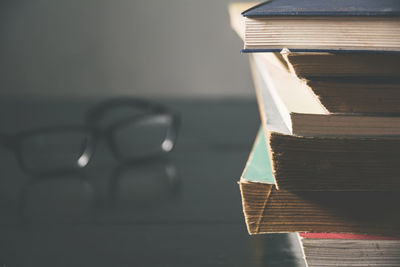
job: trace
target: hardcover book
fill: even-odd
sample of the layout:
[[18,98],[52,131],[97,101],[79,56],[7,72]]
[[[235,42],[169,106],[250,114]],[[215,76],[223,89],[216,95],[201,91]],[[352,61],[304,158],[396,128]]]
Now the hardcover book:
[[270,0],[252,7],[241,13],[245,17],[244,24],[244,52],[277,52],[286,47],[294,52],[316,51],[321,52],[347,52],[351,51],[366,52],[374,51],[387,52],[400,52],[400,2],[395,0],[384,0],[380,1],[366,0],[362,1],[358,0],[328,0],[314,1],[308,0],[304,1],[290,0]]

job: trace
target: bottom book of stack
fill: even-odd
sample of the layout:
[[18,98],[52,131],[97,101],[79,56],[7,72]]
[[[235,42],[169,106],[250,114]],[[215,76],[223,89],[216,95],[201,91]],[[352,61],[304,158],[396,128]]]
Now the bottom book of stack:
[[372,266],[400,266],[400,240],[392,237],[387,237],[367,235],[347,234],[321,233],[298,233],[297,235],[302,251],[306,266],[310,267],[323,266],[347,266],[351,267]]

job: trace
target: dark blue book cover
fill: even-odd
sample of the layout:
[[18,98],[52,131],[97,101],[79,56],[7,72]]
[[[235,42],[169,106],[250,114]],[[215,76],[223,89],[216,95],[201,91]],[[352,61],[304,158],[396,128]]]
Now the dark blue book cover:
[[243,12],[242,15],[248,17],[277,16],[400,16],[400,0],[270,0],[255,6]]

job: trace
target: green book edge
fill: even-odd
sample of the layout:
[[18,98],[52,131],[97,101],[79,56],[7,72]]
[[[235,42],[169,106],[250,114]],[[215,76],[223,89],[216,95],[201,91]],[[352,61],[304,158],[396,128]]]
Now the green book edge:
[[259,130],[251,152],[244,171],[241,178],[250,182],[254,182],[270,184],[275,184],[275,180],[273,175],[271,163],[269,155],[268,147],[266,141],[266,139],[263,127],[261,126]]

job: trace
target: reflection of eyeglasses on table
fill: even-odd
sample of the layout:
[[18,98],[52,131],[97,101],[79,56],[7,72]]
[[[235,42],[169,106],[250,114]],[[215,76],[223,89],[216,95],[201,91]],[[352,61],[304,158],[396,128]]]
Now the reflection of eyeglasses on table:
[[[23,185],[20,195],[18,207],[19,219],[23,222],[45,222],[49,223],[66,222],[76,222],[80,223],[90,221],[94,218],[101,221],[120,220],[138,220],[137,211],[161,206],[179,195],[180,180],[175,165],[167,158],[158,158],[153,160],[143,160],[127,163],[122,163],[113,168],[111,175],[107,178],[108,184],[106,188],[108,197],[102,194],[95,185],[97,179],[91,179],[91,174],[80,172],[72,172],[60,175],[40,177],[27,180]],[[95,211],[97,216],[92,216]]]
[[82,126],[71,125],[63,126],[54,126],[31,130],[11,135],[2,134],[1,138],[4,145],[14,151],[22,169],[31,174],[40,175],[73,170],[84,167],[89,163],[97,143],[100,139],[104,139],[117,159],[124,162],[166,154],[172,150],[175,144],[179,126],[179,116],[169,110],[164,106],[141,100],[125,98],[103,102],[88,111],[86,118],[86,124]]

